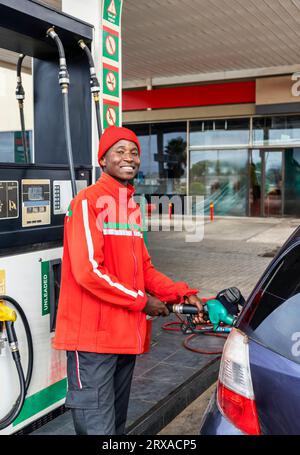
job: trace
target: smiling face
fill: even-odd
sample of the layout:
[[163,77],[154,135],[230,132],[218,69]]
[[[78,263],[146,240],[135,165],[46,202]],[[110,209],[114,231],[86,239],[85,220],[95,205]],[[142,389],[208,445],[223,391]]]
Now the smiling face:
[[127,185],[128,181],[132,179],[137,175],[140,165],[140,159],[137,146],[134,142],[126,140],[120,140],[110,148],[104,156],[100,160],[100,164],[104,172],[111,176],[124,185]]

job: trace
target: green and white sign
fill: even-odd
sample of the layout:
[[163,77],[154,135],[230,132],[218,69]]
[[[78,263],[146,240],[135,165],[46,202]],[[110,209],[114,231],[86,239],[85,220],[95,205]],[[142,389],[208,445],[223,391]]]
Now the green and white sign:
[[122,126],[122,113],[120,107],[122,103],[121,58],[121,16],[123,0],[103,0],[102,5],[102,44],[101,77],[103,92],[101,107],[101,111],[104,129],[110,126]]
[[105,67],[104,65],[103,70],[103,81],[104,79],[103,92],[104,94],[116,97],[120,96],[119,95],[119,74],[117,70],[111,67]]
[[115,25],[120,26],[121,14],[122,4],[122,0],[104,0],[103,17],[105,20]]
[[118,62],[119,60],[119,36],[116,34],[108,32],[110,31],[103,30],[103,55],[105,58],[113,60],[114,62]]
[[110,126],[115,126],[120,124],[120,117],[119,106],[114,104],[106,103],[108,104],[104,104],[103,109],[104,115],[103,119],[104,123],[104,128],[106,128]]
[[41,264],[41,276],[42,298],[42,316],[46,315],[50,313],[50,295],[49,274],[49,261],[42,261]]

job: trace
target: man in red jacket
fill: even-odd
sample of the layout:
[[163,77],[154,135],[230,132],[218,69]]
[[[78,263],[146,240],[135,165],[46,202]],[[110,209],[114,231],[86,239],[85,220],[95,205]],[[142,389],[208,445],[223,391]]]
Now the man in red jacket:
[[140,164],[140,146],[137,136],[127,128],[110,127],[105,131],[100,140],[98,158],[103,173],[96,183],[81,191],[72,201],[65,219],[64,236],[64,247],[61,286],[54,343],[55,348],[67,351],[68,390],[65,405],[71,408],[76,434],[124,434],[131,382],[136,355],[144,353],[149,325],[145,315],[156,316],[169,314],[164,302],[195,304],[200,312],[195,322],[203,322],[203,308],[197,296],[198,289],[190,289],[185,282],[174,282],[154,268],[144,242],[140,209],[133,199],[134,188],[129,183],[137,174]]

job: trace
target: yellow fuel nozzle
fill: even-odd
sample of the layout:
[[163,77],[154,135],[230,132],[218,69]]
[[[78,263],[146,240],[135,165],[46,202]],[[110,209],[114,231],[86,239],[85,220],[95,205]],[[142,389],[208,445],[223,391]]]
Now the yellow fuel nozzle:
[[9,307],[4,304],[3,301],[0,301],[0,322],[10,321],[15,322],[17,318],[16,312]]

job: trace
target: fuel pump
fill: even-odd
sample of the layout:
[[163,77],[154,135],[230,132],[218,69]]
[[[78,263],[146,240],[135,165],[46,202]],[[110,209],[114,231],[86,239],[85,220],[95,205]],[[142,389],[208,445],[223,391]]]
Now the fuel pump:
[[[66,378],[66,361],[64,353],[52,348],[59,291],[64,218],[73,195],[92,183],[91,106],[91,94],[89,88],[90,75],[82,52],[77,43],[81,38],[89,46],[93,38],[93,28],[88,24],[44,5],[26,0],[19,2],[0,1],[0,47],[10,54],[10,62],[15,59],[17,70],[17,94],[19,105],[18,122],[22,124],[20,131],[15,128],[9,133],[14,141],[11,149],[4,149],[7,132],[0,124],[0,183],[0,354],[1,388],[7,392],[1,395],[0,406],[0,434],[28,433],[32,422],[37,428],[44,415],[54,413],[64,404],[67,383]],[[31,102],[33,120],[25,116]],[[31,62],[32,79],[28,74],[27,60]],[[22,154],[16,139],[21,134]],[[15,79],[15,73],[11,70],[6,77]],[[33,89],[28,91],[29,77],[32,81]],[[28,144],[27,133],[33,138]],[[26,91],[26,111],[23,106]]]

